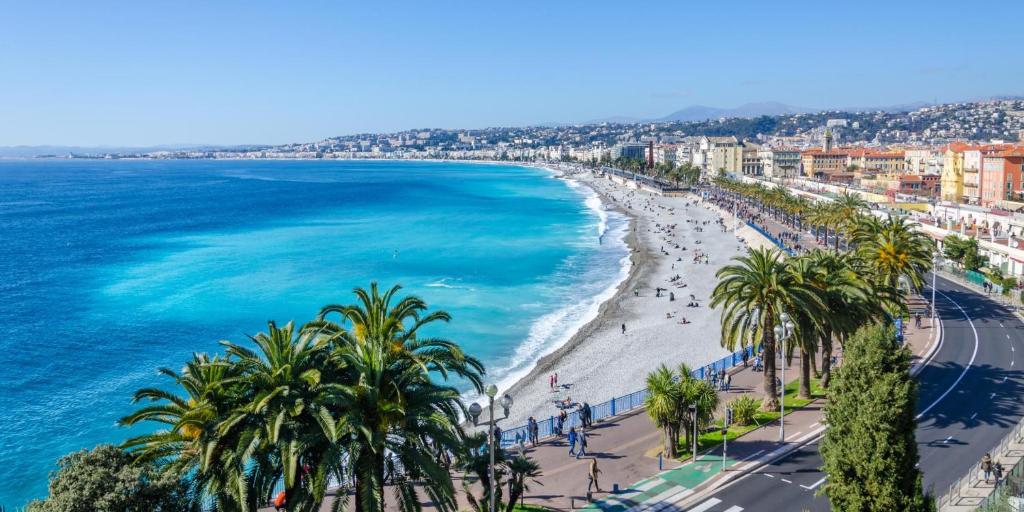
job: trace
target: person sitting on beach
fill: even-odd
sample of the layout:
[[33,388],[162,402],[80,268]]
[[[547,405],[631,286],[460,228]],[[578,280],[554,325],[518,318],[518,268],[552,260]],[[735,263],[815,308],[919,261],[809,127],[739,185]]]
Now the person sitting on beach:
[[682,324],[687,324],[691,323],[686,317],[682,317],[681,325]]

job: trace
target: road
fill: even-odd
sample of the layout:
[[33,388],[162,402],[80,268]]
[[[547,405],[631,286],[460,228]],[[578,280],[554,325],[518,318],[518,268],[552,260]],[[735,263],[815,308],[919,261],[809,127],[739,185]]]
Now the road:
[[[940,279],[937,285],[937,307],[942,318],[943,334],[940,348],[919,375],[918,426],[916,434],[925,489],[936,496],[944,494],[950,485],[977,465],[982,456],[999,443],[1009,430],[1024,414],[1024,401],[1019,400],[1024,384],[1021,364],[1016,366],[1017,348],[1024,366],[1024,324],[1017,317],[994,302],[955,283]],[[826,497],[814,495],[826,478],[819,468],[823,465],[815,442],[730,484],[687,510],[693,512],[740,512],[744,510],[826,511],[830,508]]]

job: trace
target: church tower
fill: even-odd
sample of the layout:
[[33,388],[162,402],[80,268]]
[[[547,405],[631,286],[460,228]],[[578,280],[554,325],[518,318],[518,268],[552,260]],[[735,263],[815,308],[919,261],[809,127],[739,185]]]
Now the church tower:
[[826,128],[824,135],[824,142],[823,146],[824,152],[828,153],[832,150],[833,144],[833,135],[830,129]]

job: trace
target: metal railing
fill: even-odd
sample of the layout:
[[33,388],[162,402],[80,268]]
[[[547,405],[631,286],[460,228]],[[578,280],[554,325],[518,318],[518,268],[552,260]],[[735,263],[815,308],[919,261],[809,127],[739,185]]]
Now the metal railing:
[[[996,483],[994,488],[990,494],[979,502],[963,503],[964,500],[978,500],[977,496],[964,496],[964,491],[974,488],[983,478],[977,465],[972,466],[971,470],[966,474],[951,484],[944,495],[937,498],[937,509],[949,505],[976,506],[978,511],[989,512],[1017,512],[1024,511],[1024,457],[1004,474],[1002,480]],[[1010,450],[1010,445],[1024,443],[1024,418],[993,448],[993,463],[998,459],[999,455],[1007,454]]]
[[[649,391],[645,388],[598,404],[589,406],[592,421],[600,421],[642,407]],[[754,352],[750,347],[736,351],[713,362],[692,370],[690,375],[695,378],[703,380],[710,377],[711,372],[719,372],[736,366],[742,363],[744,351],[748,351],[749,356],[753,358]],[[528,442],[529,438],[527,424],[501,431],[500,443],[502,447],[509,447]],[[546,419],[537,420],[538,426],[537,431],[539,440],[545,439],[556,435],[557,417],[553,415]],[[569,412],[561,430],[565,433],[569,428],[581,426],[580,409]]]

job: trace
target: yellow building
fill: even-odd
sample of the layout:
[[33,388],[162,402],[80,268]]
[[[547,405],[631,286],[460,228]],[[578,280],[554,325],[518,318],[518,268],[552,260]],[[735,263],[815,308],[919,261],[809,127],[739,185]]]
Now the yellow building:
[[943,169],[941,177],[941,199],[945,201],[958,202],[962,202],[965,196],[964,165],[964,150],[969,146],[962,143],[953,143],[946,147],[944,154]]

